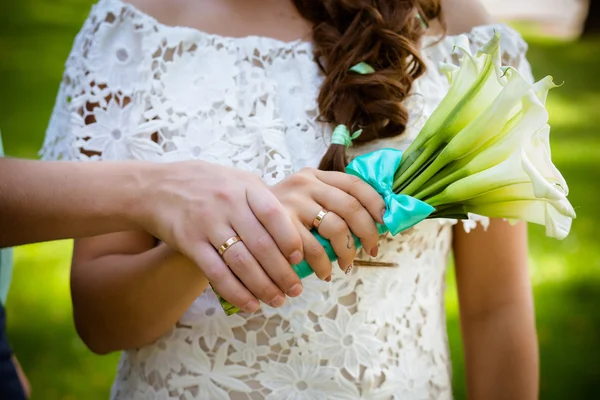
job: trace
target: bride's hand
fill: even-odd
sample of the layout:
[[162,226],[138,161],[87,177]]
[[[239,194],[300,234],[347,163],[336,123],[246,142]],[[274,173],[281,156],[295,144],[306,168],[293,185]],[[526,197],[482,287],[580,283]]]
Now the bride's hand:
[[357,177],[339,172],[322,171],[314,169],[305,169],[294,174],[272,187],[272,191],[289,212],[302,238],[305,258],[320,279],[325,279],[331,274],[331,264],[323,248],[310,232],[316,217],[322,209],[328,211],[318,228],[319,234],[330,241],[338,259],[339,266],[345,271],[351,266],[356,255],[356,249],[351,232],[359,238],[364,249],[374,257],[378,250],[378,233],[375,221],[383,223],[382,218],[385,208],[385,203],[379,194],[370,186]]

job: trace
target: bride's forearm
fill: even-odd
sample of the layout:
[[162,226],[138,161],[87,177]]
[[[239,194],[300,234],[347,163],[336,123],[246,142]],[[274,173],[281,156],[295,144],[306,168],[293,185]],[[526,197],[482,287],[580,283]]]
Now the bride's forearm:
[[469,399],[502,400],[533,400],[538,398],[538,348],[531,304],[520,304],[516,302],[499,308],[493,312],[483,314],[476,318],[462,317],[462,332],[465,352],[467,375],[468,393]]
[[537,400],[538,382],[538,361],[534,309],[527,262],[527,226],[521,223],[514,226],[503,220],[491,220],[487,230],[480,227],[468,233],[458,224],[454,230],[454,252],[460,307],[460,315],[467,370],[468,399],[501,400]]
[[165,245],[161,245],[153,249],[137,255],[114,255],[104,256],[79,265],[74,263],[71,283],[75,323],[80,336],[92,351],[102,354],[123,349],[136,348],[149,344],[165,333],[176,323],[186,310],[208,285],[208,281],[197,267],[188,259]]

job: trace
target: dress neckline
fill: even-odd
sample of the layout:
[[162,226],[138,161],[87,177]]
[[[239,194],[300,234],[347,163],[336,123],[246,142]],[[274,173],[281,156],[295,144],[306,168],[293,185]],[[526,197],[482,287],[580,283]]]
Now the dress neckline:
[[105,0],[116,3],[143,19],[147,19],[154,25],[164,30],[171,30],[175,31],[186,32],[192,35],[215,41],[242,44],[259,41],[277,49],[288,50],[302,48],[306,48],[312,51],[312,42],[301,38],[288,41],[266,36],[254,35],[240,36],[240,37],[221,35],[204,31],[197,28],[186,26],[165,24],[159,21],[153,16],[143,11],[129,2],[122,0]]
[[[124,0],[106,0],[104,1],[116,3],[141,18],[149,21],[154,25],[163,30],[171,30],[175,31],[186,32],[193,36],[200,37],[207,40],[229,43],[241,47],[250,43],[254,43],[259,42],[274,50],[296,50],[303,49],[312,52],[313,48],[312,42],[301,38],[288,41],[266,36],[254,35],[250,35],[238,37],[222,35],[211,33],[195,28],[189,26],[164,24],[151,15],[147,13],[130,3]],[[443,35],[425,34],[422,38],[421,47],[422,50],[436,46],[447,40],[452,40],[461,35]],[[478,29],[484,27],[503,27],[505,24],[489,24],[473,27],[472,30]]]

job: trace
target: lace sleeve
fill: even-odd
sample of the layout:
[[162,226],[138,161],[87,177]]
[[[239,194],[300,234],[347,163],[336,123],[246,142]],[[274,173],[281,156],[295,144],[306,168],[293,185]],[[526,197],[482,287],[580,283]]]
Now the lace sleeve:
[[144,63],[144,53],[141,40],[146,28],[137,24],[133,16],[128,14],[126,8],[115,3],[102,1],[93,7],[90,14],[76,38],[73,47],[65,65],[65,69],[47,131],[44,143],[40,154],[44,160],[99,160],[154,159],[161,154],[162,150],[155,140],[156,133],[160,127],[158,122],[144,119],[144,101],[138,101],[146,83]]
[[43,160],[76,160],[83,156],[77,149],[75,137],[73,133],[74,127],[71,123],[71,120],[79,120],[83,114],[74,107],[73,95],[78,92],[82,92],[79,83],[83,77],[81,75],[80,61],[76,55],[81,52],[77,50],[82,47],[82,37],[86,29],[85,26],[75,39],[71,53],[66,61],[65,68],[59,88],[52,114],[51,115],[44,142],[40,154]]

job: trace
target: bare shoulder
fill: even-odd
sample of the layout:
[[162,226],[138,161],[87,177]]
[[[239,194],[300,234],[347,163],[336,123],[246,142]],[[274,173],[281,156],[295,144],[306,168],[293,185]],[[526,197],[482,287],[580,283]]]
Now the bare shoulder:
[[191,2],[188,0],[122,0],[126,3],[130,4],[144,13],[151,16],[164,24],[171,25],[179,25],[180,23],[181,16],[187,14]]
[[448,35],[455,35],[470,32],[474,27],[493,23],[494,21],[490,14],[480,0],[442,0],[443,14],[447,29]]
[[[129,4],[139,9],[148,14],[156,15],[168,10],[170,8],[168,3],[163,0],[123,0],[124,2]],[[174,3],[178,3],[175,0]],[[175,8],[177,7],[170,7]]]
[[295,40],[310,33],[310,27],[299,15],[291,1],[273,0],[123,0],[146,14],[150,15],[163,24],[174,26],[185,26],[214,34],[230,37],[244,37],[250,35],[270,37],[286,41]]
[[232,24],[228,15],[231,2],[220,0],[123,0],[144,13],[151,16],[164,25],[173,26],[185,26],[207,32],[221,34],[220,28]]

